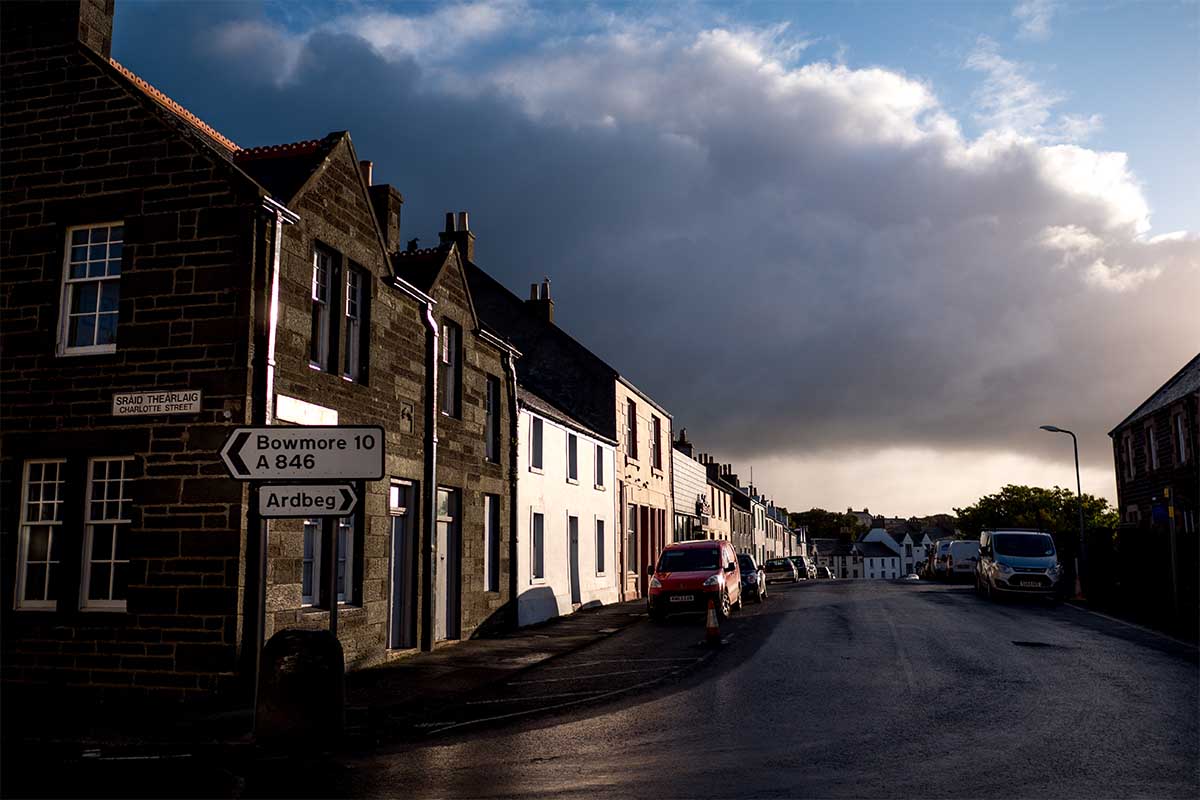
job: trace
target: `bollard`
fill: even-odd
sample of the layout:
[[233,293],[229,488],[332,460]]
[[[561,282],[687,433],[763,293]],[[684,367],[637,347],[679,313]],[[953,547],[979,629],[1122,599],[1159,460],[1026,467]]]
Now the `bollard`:
[[256,713],[255,738],[262,746],[292,750],[323,751],[335,745],[342,733],[344,722],[344,658],[340,642],[327,631],[283,630],[273,636],[264,647]]
[[706,644],[713,647],[720,646],[721,642],[719,623],[716,612],[714,602],[711,598],[708,602],[706,626]]

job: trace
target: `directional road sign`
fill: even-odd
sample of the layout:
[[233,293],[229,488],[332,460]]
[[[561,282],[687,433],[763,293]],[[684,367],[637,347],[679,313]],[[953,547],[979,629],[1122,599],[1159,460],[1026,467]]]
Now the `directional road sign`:
[[384,432],[380,426],[264,426],[234,429],[219,454],[234,479],[253,481],[276,480],[378,480],[384,477]]
[[270,484],[260,487],[258,498],[258,511],[262,518],[305,518],[331,516],[336,517],[347,516],[355,510],[358,498],[353,486],[348,484],[315,484],[281,485]]

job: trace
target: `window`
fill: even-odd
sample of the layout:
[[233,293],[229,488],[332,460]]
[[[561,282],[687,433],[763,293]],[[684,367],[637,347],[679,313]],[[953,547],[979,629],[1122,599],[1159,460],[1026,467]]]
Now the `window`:
[[[301,573],[302,593],[301,601],[304,606],[325,606],[326,586],[322,581],[323,561],[325,557],[323,550],[322,519],[307,519],[304,524],[302,572]],[[355,523],[353,517],[344,517],[337,520],[336,533],[338,537],[336,570],[337,574],[336,594],[338,604],[350,604],[354,602],[354,567]]]
[[1122,457],[1125,464],[1125,475],[1127,480],[1131,480],[1135,477],[1135,473],[1133,453],[1133,441],[1132,432],[1127,430],[1122,437]]
[[578,482],[578,439],[576,435],[572,434],[567,434],[567,480],[571,482]]
[[530,459],[530,468],[536,470],[541,470],[543,467],[543,422],[540,418],[531,416]]
[[500,589],[500,499],[498,495],[484,494],[484,570],[486,591],[497,593]]
[[653,467],[662,470],[661,427],[661,420],[656,416],[652,415],[651,422],[651,462]]
[[120,277],[123,245],[123,223],[102,224],[68,229],[65,252],[59,354],[79,354],[113,352],[116,346]]
[[605,467],[604,450],[598,443],[595,447],[595,479],[594,486],[602,489],[605,485]]
[[320,578],[317,571],[316,553],[319,545],[321,534],[321,519],[309,519],[304,521],[303,532],[303,548],[301,582],[302,586],[302,606],[314,606],[317,594],[314,588],[315,581]]
[[86,608],[125,609],[128,560],[126,556],[127,541],[122,529],[129,524],[129,499],[127,489],[126,458],[98,458],[90,460],[87,497],[85,507],[85,550],[82,586],[82,605]]
[[1146,459],[1147,461],[1147,470],[1159,469],[1159,460],[1155,433],[1155,429],[1153,425],[1147,425],[1144,429]]
[[905,554],[907,558],[911,558],[913,555],[913,548],[912,544],[905,544]]
[[605,572],[605,557],[606,553],[605,532],[605,520],[601,519],[597,519],[595,523],[596,575],[603,575]]
[[441,354],[439,376],[441,391],[441,413],[456,418],[460,416],[461,402],[461,329],[456,323],[444,319],[441,328]]
[[314,249],[311,300],[312,298],[310,338],[310,366],[327,372],[332,368],[330,341],[332,331],[330,323],[331,313],[330,306],[333,295],[334,259],[330,252],[320,249]]
[[349,380],[365,384],[367,373],[367,356],[370,350],[367,343],[368,327],[368,284],[366,273],[359,268],[351,267],[346,273],[344,358],[343,363],[343,376]]
[[627,544],[626,557],[627,572],[636,574],[638,570],[637,547],[638,536],[637,535],[637,522],[638,518],[636,505],[631,503],[628,508]]
[[24,609],[55,609],[58,594],[57,585],[60,550],[57,533],[61,527],[63,516],[63,467],[65,462],[61,460],[26,461],[21,509],[20,532],[18,550],[17,607]]
[[1187,421],[1184,413],[1180,412],[1174,415],[1173,420],[1173,425],[1177,463],[1181,465],[1186,463],[1188,459],[1188,447],[1187,449],[1188,430]]
[[500,463],[500,382],[497,376],[487,375],[486,388],[485,456],[486,460],[492,463]]
[[532,516],[532,528],[531,543],[532,547],[531,576],[533,580],[540,580],[545,578],[544,565],[544,515],[535,511]]
[[636,403],[632,400],[627,400],[626,445],[627,457],[634,460],[638,459],[637,420],[637,408]]

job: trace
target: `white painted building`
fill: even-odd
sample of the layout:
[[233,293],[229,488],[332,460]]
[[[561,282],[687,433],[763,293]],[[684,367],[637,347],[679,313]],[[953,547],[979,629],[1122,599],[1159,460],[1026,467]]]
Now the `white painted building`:
[[706,467],[675,446],[671,450],[673,473],[673,497],[674,521],[672,541],[681,541],[710,538],[706,531],[708,519],[712,512]]
[[890,532],[883,528],[874,528],[862,537],[862,542],[875,542],[885,545],[899,556],[902,575],[914,573],[925,559],[928,548],[932,547],[932,541],[928,535],[924,533],[915,534],[906,531],[901,534]]
[[533,394],[518,386],[517,550],[518,622],[524,626],[573,611],[585,604],[617,602],[619,593],[618,528],[616,524],[617,492],[613,442],[595,433]]

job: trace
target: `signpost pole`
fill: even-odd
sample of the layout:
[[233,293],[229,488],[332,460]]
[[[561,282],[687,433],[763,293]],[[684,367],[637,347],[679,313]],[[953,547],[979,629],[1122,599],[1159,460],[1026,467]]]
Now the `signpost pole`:
[[250,483],[249,491],[248,528],[257,539],[258,553],[257,571],[258,575],[254,652],[252,699],[252,732],[257,730],[257,716],[262,657],[264,645],[265,633],[267,565],[267,537],[266,522],[258,513],[258,503],[259,483]]
[[337,519],[333,517],[322,517],[322,545],[323,553],[329,553],[327,570],[328,579],[326,595],[329,609],[329,631],[336,639],[338,622],[337,578],[338,574],[338,542]]

